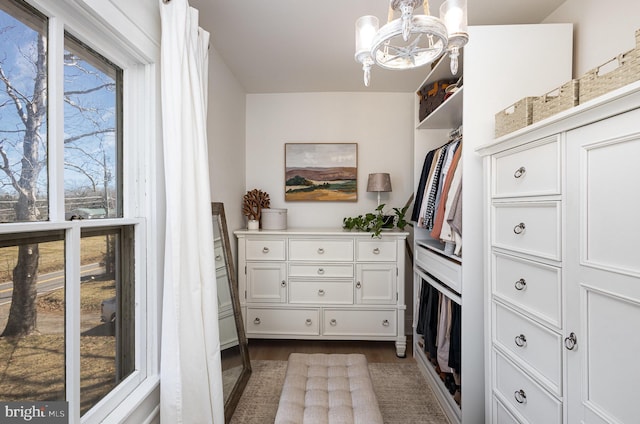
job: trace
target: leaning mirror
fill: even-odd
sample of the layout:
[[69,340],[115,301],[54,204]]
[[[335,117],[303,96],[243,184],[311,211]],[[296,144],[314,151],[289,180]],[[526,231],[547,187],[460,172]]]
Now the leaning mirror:
[[250,376],[251,370],[246,338],[242,321],[237,284],[225,216],[223,204],[218,202],[212,202],[212,209],[215,249],[216,276],[218,297],[218,316],[220,339],[223,385],[223,391],[225,406],[225,421],[229,422]]

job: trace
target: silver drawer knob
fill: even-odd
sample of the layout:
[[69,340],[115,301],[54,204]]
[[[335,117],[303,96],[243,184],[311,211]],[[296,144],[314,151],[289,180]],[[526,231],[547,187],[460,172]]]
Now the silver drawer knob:
[[516,234],[521,234],[524,232],[525,228],[525,224],[522,222],[521,222],[513,228],[513,232]]
[[220,261],[222,258],[222,256],[218,254],[218,255],[215,256],[215,260],[218,261]]
[[525,346],[527,341],[525,335],[521,334],[518,336],[516,336],[514,340],[516,345],[519,347],[523,347]]
[[259,325],[261,322],[260,318],[256,317],[253,322],[255,326],[256,325]]
[[522,279],[517,280],[514,285],[516,290],[520,291],[524,290],[526,286],[526,282],[525,279],[521,278]]
[[362,288],[360,287],[362,286],[360,281],[359,280],[356,284],[356,288],[358,289]]
[[312,320],[310,319],[306,319],[305,324],[307,326],[311,326],[312,324]]
[[283,280],[281,282],[281,287],[286,287],[286,282],[287,281]]
[[337,320],[335,319],[331,319],[330,321],[330,325],[332,326],[336,326],[337,324]]
[[263,247],[262,252],[265,254],[269,253],[269,251],[270,251],[268,247]]
[[325,295],[325,291],[323,289],[319,289],[318,291],[318,295],[320,296],[324,296]]
[[317,273],[319,275],[323,275],[325,271],[324,270],[323,268],[318,268]]
[[516,391],[515,390],[514,395],[515,399],[518,403],[522,404],[526,403],[526,393],[524,392],[525,391],[521,389]]
[[386,327],[388,327],[390,324],[388,320],[386,319],[382,321],[382,325]]
[[514,173],[514,178],[521,178],[526,172],[526,171],[525,167],[519,167]]
[[376,247],[376,248],[373,249],[373,253],[377,255],[378,254],[380,253],[380,249]]
[[324,254],[324,252],[325,252],[323,248],[318,248],[317,253],[320,254]]
[[577,343],[577,338],[575,334],[572,331],[568,337],[564,339],[564,343],[567,350],[572,350],[576,347]]

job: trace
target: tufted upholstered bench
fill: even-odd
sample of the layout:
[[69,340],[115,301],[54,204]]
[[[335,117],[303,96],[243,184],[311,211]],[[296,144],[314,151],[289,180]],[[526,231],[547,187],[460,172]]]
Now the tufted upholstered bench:
[[285,379],[275,420],[275,424],[384,424],[374,392],[366,358],[363,354],[310,354],[292,353],[289,357]]

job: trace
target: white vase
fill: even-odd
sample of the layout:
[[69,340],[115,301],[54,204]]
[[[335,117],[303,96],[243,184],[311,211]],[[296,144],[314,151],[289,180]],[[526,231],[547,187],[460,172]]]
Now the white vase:
[[248,230],[259,230],[259,221],[257,220],[248,220],[247,227]]

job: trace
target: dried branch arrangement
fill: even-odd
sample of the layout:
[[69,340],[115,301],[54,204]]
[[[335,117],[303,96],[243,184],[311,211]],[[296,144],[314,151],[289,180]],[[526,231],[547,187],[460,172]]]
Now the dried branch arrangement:
[[264,208],[269,208],[270,204],[269,194],[263,191],[256,189],[246,192],[243,198],[243,214],[250,220],[260,220],[261,214],[261,210]]

